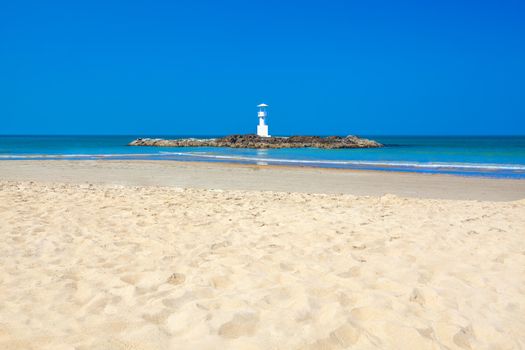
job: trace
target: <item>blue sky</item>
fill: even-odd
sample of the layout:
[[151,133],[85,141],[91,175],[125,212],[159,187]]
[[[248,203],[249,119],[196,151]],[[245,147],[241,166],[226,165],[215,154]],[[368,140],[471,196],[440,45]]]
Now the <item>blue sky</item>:
[[256,104],[263,102],[270,104],[270,133],[277,134],[525,134],[525,1],[328,1],[158,1],[0,1],[0,134],[222,134],[256,132]]

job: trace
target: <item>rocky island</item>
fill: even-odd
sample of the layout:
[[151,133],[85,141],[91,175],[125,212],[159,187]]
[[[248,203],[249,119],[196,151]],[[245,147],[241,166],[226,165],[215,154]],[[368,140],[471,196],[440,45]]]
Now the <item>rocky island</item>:
[[189,138],[181,139],[162,139],[140,138],[133,141],[128,144],[130,146],[145,146],[168,147],[219,147],[242,148],[269,149],[267,148],[313,148],[332,149],[355,148],[373,148],[382,147],[383,145],[373,140],[365,139],[350,135],[345,137],[337,136],[329,136],[325,137],[317,136],[266,137],[263,137],[253,134],[248,134],[244,135],[230,135],[222,138],[204,139]]

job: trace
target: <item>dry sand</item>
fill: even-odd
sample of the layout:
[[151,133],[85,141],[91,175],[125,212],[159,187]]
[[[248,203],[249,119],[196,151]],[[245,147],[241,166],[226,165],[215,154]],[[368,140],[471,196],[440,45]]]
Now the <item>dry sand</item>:
[[[519,349],[525,347],[525,200],[502,202],[406,198],[391,195],[371,197],[344,195],[122,186],[103,184],[89,185],[42,182],[9,182],[4,179],[14,175],[3,168],[0,176],[0,220],[0,349],[346,349]],[[19,169],[20,179],[28,177]],[[62,178],[75,173],[63,172]]]

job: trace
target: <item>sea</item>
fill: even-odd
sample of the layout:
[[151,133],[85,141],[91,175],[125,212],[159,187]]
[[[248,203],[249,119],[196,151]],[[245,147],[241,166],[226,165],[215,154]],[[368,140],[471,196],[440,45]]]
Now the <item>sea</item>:
[[182,148],[170,147],[131,147],[126,144],[139,137],[162,138],[208,138],[219,137],[223,135],[191,135],[171,136],[167,135],[87,136],[14,135],[12,136],[0,136],[0,161],[5,160],[149,160],[199,162],[221,162],[266,165],[281,165],[301,167],[335,168],[386,171],[444,174],[466,176],[518,179],[525,179],[525,136],[385,136],[361,135],[383,143],[386,147],[371,149],[339,149],[335,150],[315,149],[268,149],[264,150],[203,147]]

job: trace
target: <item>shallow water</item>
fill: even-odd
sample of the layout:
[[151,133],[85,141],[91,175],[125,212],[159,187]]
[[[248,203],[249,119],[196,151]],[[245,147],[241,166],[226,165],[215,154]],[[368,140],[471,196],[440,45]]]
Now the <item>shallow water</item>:
[[[383,143],[386,147],[377,149],[346,149],[334,150],[312,149],[273,149],[265,150],[204,147],[200,148],[152,147],[130,147],[126,145],[138,136],[0,136],[0,159],[144,159],[174,161],[211,161],[256,164],[279,164],[293,166],[306,166],[339,168],[453,174],[457,175],[508,178],[525,178],[525,136],[497,137],[375,136],[365,136]],[[176,136],[153,135],[148,137],[172,138],[183,137],[218,137],[192,135]]]

